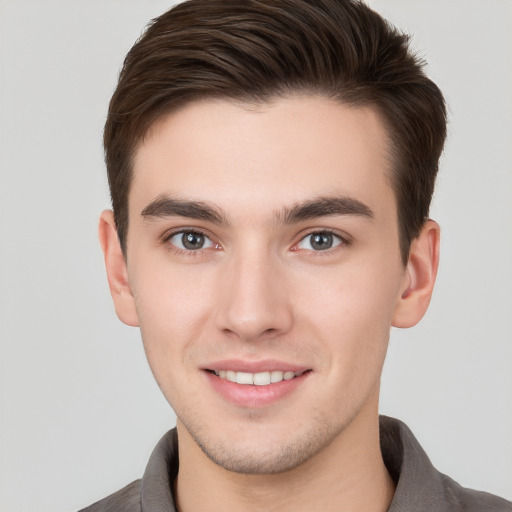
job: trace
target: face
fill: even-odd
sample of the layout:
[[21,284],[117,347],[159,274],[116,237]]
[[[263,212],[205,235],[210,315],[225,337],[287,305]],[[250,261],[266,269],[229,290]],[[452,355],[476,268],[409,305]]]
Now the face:
[[196,102],[156,124],[136,154],[130,195],[126,277],[129,290],[117,313],[127,324],[139,324],[149,363],[158,383],[176,413],[181,436],[192,439],[208,457],[229,470],[250,474],[286,471],[315,456],[340,437],[359,416],[369,411],[377,415],[378,387],[391,325],[411,278],[400,257],[395,198],[390,186],[386,134],[377,115],[370,108],[352,108],[318,97],[296,97],[256,106],[219,101]]

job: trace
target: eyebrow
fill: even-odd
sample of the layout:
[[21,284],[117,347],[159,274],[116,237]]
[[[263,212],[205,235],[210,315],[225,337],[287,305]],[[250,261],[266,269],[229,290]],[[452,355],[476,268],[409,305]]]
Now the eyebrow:
[[331,197],[320,197],[304,201],[285,209],[277,215],[277,220],[282,223],[287,224],[291,224],[320,217],[340,215],[348,215],[361,216],[373,219],[375,215],[371,208],[357,199],[341,196],[335,196]]
[[[275,221],[279,224],[292,224],[307,220],[328,216],[342,215],[361,216],[372,219],[376,216],[369,206],[354,198],[341,196],[332,197],[318,197],[294,204],[274,213]],[[201,201],[195,201],[172,198],[164,195],[158,197],[144,208],[141,213],[142,218],[163,218],[177,216],[209,222],[219,225],[229,225],[228,217],[217,206]]]
[[192,219],[201,220],[221,225],[228,225],[227,217],[222,212],[222,211],[214,206],[202,201],[192,201],[173,198],[166,196],[159,196],[142,210],[141,216],[145,218],[162,218],[174,216],[186,217]]

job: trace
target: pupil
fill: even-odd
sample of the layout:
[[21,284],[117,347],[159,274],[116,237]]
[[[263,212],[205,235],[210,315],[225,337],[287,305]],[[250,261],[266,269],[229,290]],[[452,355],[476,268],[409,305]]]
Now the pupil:
[[182,237],[182,242],[184,247],[188,249],[196,250],[202,248],[204,241],[204,236],[200,234],[196,233],[185,233]]
[[331,234],[327,233],[319,233],[313,235],[311,240],[311,244],[314,249],[321,250],[325,250],[331,248],[333,243],[333,238]]

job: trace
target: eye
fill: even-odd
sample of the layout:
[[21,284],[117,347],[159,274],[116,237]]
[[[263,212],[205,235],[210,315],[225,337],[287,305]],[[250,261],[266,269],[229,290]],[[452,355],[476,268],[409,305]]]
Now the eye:
[[344,243],[344,240],[340,237],[330,232],[326,231],[318,232],[311,233],[305,237],[297,244],[296,248],[299,249],[317,251],[322,251],[330,249]]
[[209,248],[216,246],[209,238],[200,232],[190,231],[183,231],[174,234],[168,239],[169,243],[173,245],[177,248],[184,251],[196,251]]

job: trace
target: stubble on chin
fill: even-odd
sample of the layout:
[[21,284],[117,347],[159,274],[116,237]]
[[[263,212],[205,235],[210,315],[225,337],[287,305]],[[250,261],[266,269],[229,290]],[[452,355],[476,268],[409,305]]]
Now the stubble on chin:
[[216,435],[224,437],[215,439],[206,429],[190,426],[180,421],[190,436],[206,457],[217,465],[228,471],[240,474],[252,475],[278,474],[293,470],[305,463],[330,445],[351,421],[350,417],[341,423],[333,422],[333,416],[328,417],[318,417],[308,421],[309,427],[304,429],[304,424],[300,424],[293,427],[280,439],[275,438],[269,431],[271,427],[267,429],[253,428],[249,424],[246,433],[246,437],[237,435],[237,439],[232,438],[227,431]]

